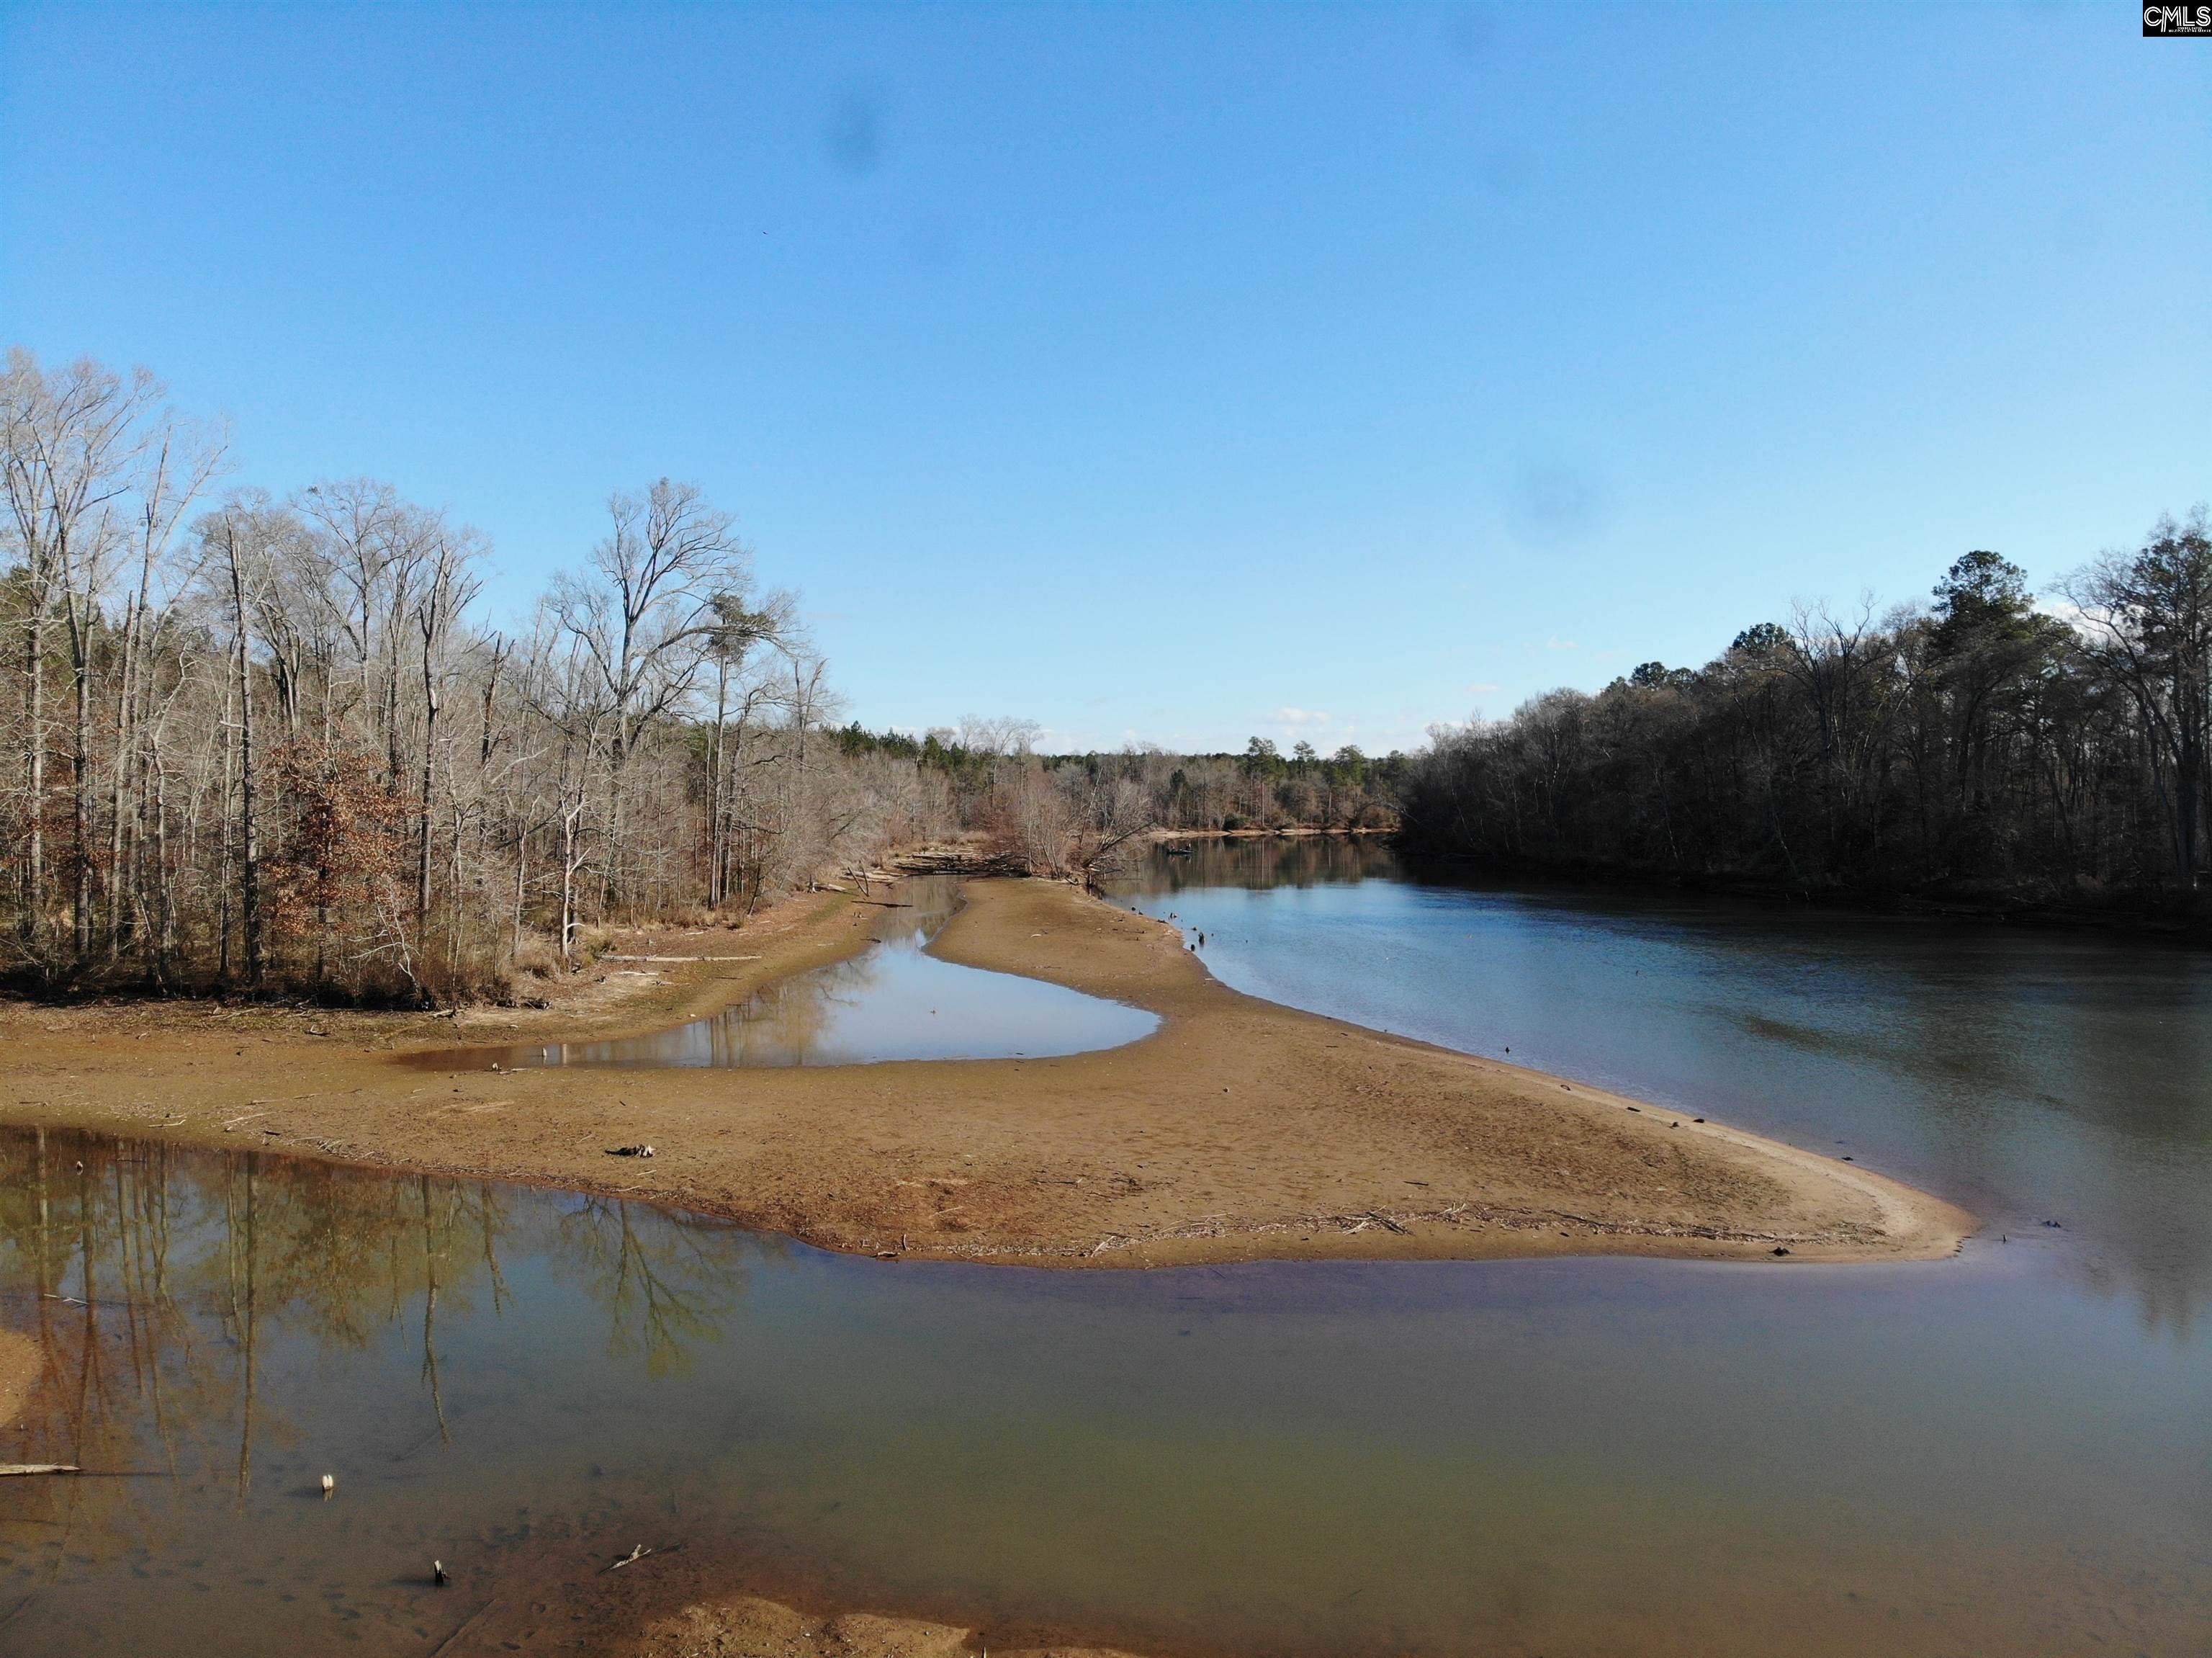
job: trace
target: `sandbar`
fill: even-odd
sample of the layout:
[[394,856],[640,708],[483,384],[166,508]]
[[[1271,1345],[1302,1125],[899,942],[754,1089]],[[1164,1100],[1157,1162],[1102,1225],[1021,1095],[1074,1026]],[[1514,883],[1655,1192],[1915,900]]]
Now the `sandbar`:
[[[965,882],[963,907],[930,947],[948,960],[1048,980],[1158,1014],[1158,1031],[1127,1046],[1062,1058],[750,1070],[423,1070],[423,1056],[441,1047],[600,1038],[659,1028],[711,1012],[773,979],[865,948],[875,911],[854,894],[803,894],[744,928],[639,934],[623,945],[651,965],[600,971],[554,1009],[471,1010],[447,1017],[205,1003],[0,1006],[0,1118],[597,1192],[672,1204],[845,1253],[1054,1266],[1123,1267],[1267,1259],[1437,1259],[1603,1253],[1756,1259],[1772,1264],[1935,1258],[1955,1252],[1974,1222],[1954,1206],[1863,1167],[1565,1079],[1244,997],[1214,978],[1173,927],[1051,881],[989,879]],[[651,1161],[608,1155],[638,1142],[656,1147]]]

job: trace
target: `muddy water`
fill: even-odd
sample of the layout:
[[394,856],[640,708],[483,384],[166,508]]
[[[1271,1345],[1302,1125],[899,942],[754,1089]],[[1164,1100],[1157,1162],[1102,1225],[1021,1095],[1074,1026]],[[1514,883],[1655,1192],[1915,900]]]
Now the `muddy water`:
[[[0,1651],[64,1655],[428,1653],[526,1556],[580,1580],[633,1544],[732,1546],[860,1604],[1066,1627],[1157,1651],[1721,1655],[2201,1653],[2212,1646],[2212,1368],[2196,1257],[2139,1242],[2201,1221],[2205,1139],[2200,1070],[2132,1101],[2041,1084],[2065,1105],[2024,1116],[2019,1076],[2060,1076],[2049,1046],[2023,1048],[2015,1065],[1919,1070],[1887,1044],[1847,1041],[1873,990],[1791,1000],[1804,958],[1731,911],[1689,917],[1385,882],[1425,905],[1529,905],[1552,917],[1510,925],[1499,995],[1538,1008],[1554,921],[1692,978],[1669,993],[1708,1035],[1662,1050],[1717,1088],[1732,1072],[1711,1022],[1774,1045],[1783,1129],[1833,1117],[1884,1167],[1934,1145],[2010,1204],[2063,1212],[1948,1262],[1863,1269],[1600,1260],[1070,1273],[839,1259],[684,1216],[604,1200],[21,1133],[0,1140],[0,1320],[40,1342],[45,1371],[0,1460],[79,1460],[91,1478],[0,1480]],[[2111,998],[2111,1055],[2151,1047],[2136,1091],[2187,1056],[2191,960],[2165,956]],[[2013,972],[1919,976],[1923,1032],[2003,1028]],[[2086,1041],[2082,961],[2063,955],[2023,1028]],[[1145,902],[1214,921],[1223,951],[1267,897],[1187,883]],[[1285,949],[1348,950],[1316,917],[1270,924]],[[1839,986],[1892,984],[1871,933],[1837,972]],[[1632,1029],[1664,1001],[1577,991]],[[1819,1048],[1771,1033],[1810,1012],[1838,1035]],[[1831,1087],[1784,1061],[1805,1054],[1865,1070]],[[1406,942],[1408,984],[1436,978],[1436,957]]]
[[949,963],[927,953],[929,942],[956,910],[957,882],[948,877],[923,877],[901,883],[902,902],[882,909],[869,947],[855,958],[782,979],[719,1014],[649,1035],[610,1041],[470,1050],[421,1056],[416,1063],[435,1069],[577,1065],[655,1067],[840,1065],[890,1061],[1051,1057],[1118,1046],[1151,1033],[1158,1021],[1148,1012],[1042,981]]

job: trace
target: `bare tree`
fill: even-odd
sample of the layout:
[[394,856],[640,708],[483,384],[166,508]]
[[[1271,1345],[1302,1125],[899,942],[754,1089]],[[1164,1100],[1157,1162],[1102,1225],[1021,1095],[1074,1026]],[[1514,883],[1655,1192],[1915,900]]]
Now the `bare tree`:
[[110,832],[107,866],[117,884],[110,899],[109,948],[111,958],[118,952],[132,905],[125,903],[120,875],[125,865],[128,797],[142,759],[138,752],[142,656],[169,614],[167,596],[156,591],[157,574],[165,574],[176,529],[226,464],[229,434],[222,425],[190,426],[165,411],[146,444],[147,460],[136,491],[132,523],[137,570],[134,589],[128,596],[114,680],[114,741],[109,801]]
[[432,519],[427,531],[426,576],[413,611],[419,636],[423,715],[419,790],[417,884],[415,917],[417,935],[427,935],[430,911],[434,771],[440,739],[438,727],[446,687],[454,668],[449,649],[455,616],[474,601],[482,584],[471,568],[481,553],[481,539],[472,531],[447,533],[441,520]]
[[[945,797],[917,786],[914,764],[852,759],[819,734],[836,704],[787,594],[758,597],[729,516],[672,482],[611,502],[610,530],[580,574],[557,583],[525,641],[489,631],[480,616],[482,538],[370,479],[325,480],[283,502],[257,492],[235,495],[177,534],[222,464],[223,434],[177,421],[145,375],[127,381],[88,363],[53,375],[17,352],[1,386],[0,626],[18,643],[0,663],[0,752],[9,753],[0,915],[20,966],[172,987],[311,988],[320,995],[428,999],[501,991],[516,974],[583,954],[585,926],[773,896],[826,866],[872,857],[882,837]],[[72,767],[66,802],[52,771],[57,754]]]
[[2078,607],[2078,624],[2092,658],[2133,702],[2146,733],[2154,783],[2169,835],[2175,877],[2185,888],[2198,885],[2209,756],[2212,756],[2212,528],[2201,505],[2185,521],[2162,518],[2140,548],[2130,553],[2108,552],[2068,579],[2063,589]]
[[[4,497],[8,533],[24,570],[23,856],[21,861],[20,935],[34,958],[42,953],[46,903],[46,662],[48,631],[58,596],[66,596],[69,617],[89,623],[79,603],[97,589],[116,533],[115,505],[131,487],[141,441],[137,423],[160,394],[153,377],[140,369],[127,380],[85,358],[49,375],[28,351],[16,347],[0,376],[0,497]],[[74,678],[78,707],[73,893],[78,954],[89,948],[84,810],[86,728],[88,722],[88,664],[79,652]]]
[[253,626],[270,569],[286,544],[296,544],[303,533],[296,519],[260,493],[240,494],[204,520],[199,529],[213,576],[229,603],[230,649],[237,720],[238,836],[242,937],[247,985],[257,991],[264,985],[267,959],[262,881],[261,755],[257,747]]

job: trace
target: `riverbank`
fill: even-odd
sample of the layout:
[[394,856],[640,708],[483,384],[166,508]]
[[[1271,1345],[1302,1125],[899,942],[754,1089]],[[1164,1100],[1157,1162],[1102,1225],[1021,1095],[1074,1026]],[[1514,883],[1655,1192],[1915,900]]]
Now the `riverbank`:
[[[446,1018],[194,1004],[0,1008],[7,1121],[105,1129],[233,1149],[243,1144],[409,1169],[562,1186],[678,1204],[844,1252],[1042,1265],[1138,1265],[1275,1258],[1469,1258],[1594,1253],[1828,1260],[1924,1258],[1951,1253],[1972,1222],[1953,1207],[1863,1169],[1509,1064],[1455,1053],[1244,997],[1216,982],[1170,927],[1052,882],[979,880],[933,948],[951,961],[1042,978],[1147,1009],[1164,1021],[1158,1034],[1127,1047],[1064,1058],[782,1070],[424,1070],[423,1055],[449,1046],[571,1040],[644,1032],[702,1016],[774,979],[861,949],[875,911],[851,893],[795,899],[744,930],[642,935],[625,942],[569,1005],[542,1010],[482,1009]],[[607,1154],[642,1141],[657,1148],[651,1161]]]

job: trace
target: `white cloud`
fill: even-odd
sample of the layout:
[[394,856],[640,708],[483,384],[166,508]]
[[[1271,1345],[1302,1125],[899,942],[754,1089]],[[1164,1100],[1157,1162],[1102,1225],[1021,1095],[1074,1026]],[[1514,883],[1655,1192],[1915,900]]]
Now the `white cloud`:
[[1577,642],[1571,639],[1562,639],[1555,635],[1547,638],[1545,647],[1547,650],[1557,651],[1572,651],[1578,649]]
[[1267,717],[1271,723],[1293,727],[1316,727],[1325,726],[1332,722],[1332,716],[1325,711],[1304,710],[1294,707],[1284,707],[1273,710]]

